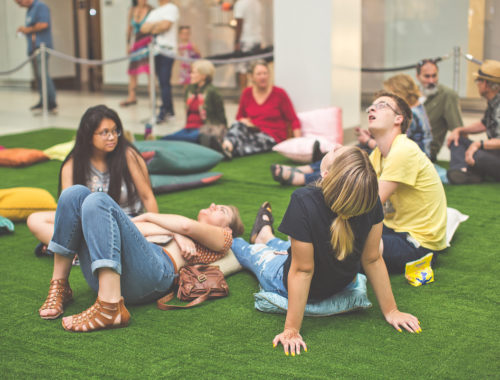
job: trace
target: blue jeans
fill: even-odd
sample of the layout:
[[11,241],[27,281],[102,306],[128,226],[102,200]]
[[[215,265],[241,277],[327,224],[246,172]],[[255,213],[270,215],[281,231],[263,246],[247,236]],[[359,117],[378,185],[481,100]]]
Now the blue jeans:
[[321,178],[321,172],[320,170],[321,160],[312,163],[309,165],[313,171],[312,173],[308,173],[304,175],[305,179],[305,185],[315,182],[319,179]]
[[433,252],[433,263],[440,251],[434,251],[419,245],[407,232],[396,232],[384,225],[383,228],[382,238],[383,242],[383,257],[389,273],[404,273],[405,269],[406,263],[417,260],[428,254],[429,252]]
[[100,268],[110,268],[120,275],[121,287],[121,293],[127,303],[136,303],[151,302],[166,294],[172,285],[176,276],[173,263],[160,247],[148,242],[121,208],[108,194],[101,192],[91,193],[87,187],[80,185],[75,185],[63,191],[59,199],[55,220],[54,234],[47,248],[58,255],[71,257],[78,252],[82,272],[89,286],[97,292],[99,288],[98,277],[96,271]]
[[160,108],[159,117],[163,118],[167,115],[174,115],[171,90],[171,75],[174,59],[159,54],[155,56],[155,67],[160,87],[161,93],[162,105]]
[[[51,78],[48,73],[48,60],[49,56],[47,53],[45,56],[46,75],[47,93],[47,97],[48,107],[52,108],[56,106],[56,93],[54,84]],[[35,71],[35,75],[37,82],[38,89],[40,96],[39,104],[42,104],[42,87],[41,58],[40,54],[36,56],[35,61],[33,66]]]
[[193,143],[198,143],[199,132],[199,128],[184,128],[172,134],[171,134],[163,136],[161,139],[164,140],[185,141]]
[[283,266],[288,257],[288,254],[275,254],[274,251],[287,251],[291,244],[289,241],[285,241],[275,238],[269,241],[265,244],[251,244],[240,238],[235,238],[232,245],[232,249],[240,264],[245,268],[253,272],[257,278],[262,288],[266,291],[276,293],[284,297],[288,297],[287,290],[283,283]]

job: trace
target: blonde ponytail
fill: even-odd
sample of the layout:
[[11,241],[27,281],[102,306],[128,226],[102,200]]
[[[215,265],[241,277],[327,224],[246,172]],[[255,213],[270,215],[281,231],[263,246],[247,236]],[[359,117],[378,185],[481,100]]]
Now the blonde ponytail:
[[366,213],[375,207],[378,196],[378,185],[376,175],[366,153],[357,147],[351,146],[341,148],[335,153],[335,157],[331,165],[328,169],[328,173],[319,184],[322,190],[326,204],[337,216],[333,221],[330,227],[331,237],[331,244],[335,252],[335,257],[339,260],[343,260],[353,251],[354,235],[349,221],[351,217]]

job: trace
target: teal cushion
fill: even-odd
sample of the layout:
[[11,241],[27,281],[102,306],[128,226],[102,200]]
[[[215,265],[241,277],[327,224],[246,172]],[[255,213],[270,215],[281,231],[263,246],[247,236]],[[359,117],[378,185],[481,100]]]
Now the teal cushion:
[[182,190],[208,185],[216,181],[222,177],[222,173],[214,172],[204,172],[206,173],[201,173],[181,175],[162,175],[154,174],[150,176],[153,189],[153,191],[157,194]]
[[[305,310],[304,315],[309,316],[329,316],[372,307],[372,303],[368,300],[366,290],[366,276],[362,274],[358,274],[355,282],[350,283],[346,288],[331,297],[316,303],[307,303]],[[286,314],[288,305],[288,299],[278,294],[261,290],[260,292],[254,294],[255,300],[255,308],[263,312],[281,314]]]
[[148,152],[155,151],[154,155],[147,163],[148,170],[150,174],[187,174],[204,172],[209,170],[222,160],[223,155],[216,151],[200,145],[181,141],[175,141],[158,140],[154,141],[145,141],[135,142],[135,145],[140,152]]
[[12,221],[7,218],[0,216],[0,234],[12,232],[14,232],[14,225]]

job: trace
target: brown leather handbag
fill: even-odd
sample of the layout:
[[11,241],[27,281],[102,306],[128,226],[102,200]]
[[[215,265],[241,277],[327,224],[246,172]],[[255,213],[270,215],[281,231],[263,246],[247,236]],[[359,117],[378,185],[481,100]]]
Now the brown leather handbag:
[[157,307],[162,310],[168,310],[184,308],[189,308],[199,304],[210,298],[217,298],[229,295],[229,289],[224,277],[218,266],[206,265],[194,265],[181,268],[179,275],[179,285],[177,295],[178,299],[191,302],[186,305],[169,305],[165,303],[172,300],[175,292],[171,292],[157,301]]

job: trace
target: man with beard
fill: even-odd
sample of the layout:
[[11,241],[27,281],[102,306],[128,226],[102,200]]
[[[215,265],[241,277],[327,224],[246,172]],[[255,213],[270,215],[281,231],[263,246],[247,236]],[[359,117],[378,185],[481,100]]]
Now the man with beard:
[[[489,102],[483,118],[467,126],[458,127],[449,135],[447,142],[451,152],[450,169],[447,174],[450,183],[455,184],[478,183],[483,181],[485,177],[490,177],[496,181],[500,181],[500,61],[486,60],[474,76],[480,95]],[[467,138],[468,134],[482,133],[486,131],[487,139],[473,142]]]
[[429,59],[425,59],[418,62],[416,67],[417,71],[416,77],[419,80],[422,93],[425,99],[423,102],[431,125],[432,139],[430,146],[430,157],[434,163],[438,154],[443,144],[447,131],[452,131],[457,127],[463,125],[459,104],[458,94],[451,89],[438,83],[438,68],[435,60]]

